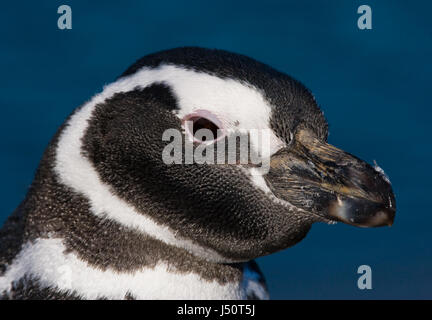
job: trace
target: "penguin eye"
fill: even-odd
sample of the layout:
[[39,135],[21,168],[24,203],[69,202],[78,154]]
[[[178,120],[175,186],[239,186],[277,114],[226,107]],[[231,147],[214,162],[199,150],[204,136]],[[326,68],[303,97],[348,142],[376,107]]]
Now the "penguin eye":
[[[201,143],[207,142],[208,143],[216,141],[222,138],[225,134],[222,125],[221,121],[213,114],[208,111],[204,110],[198,110],[194,112],[185,116],[182,121],[185,127],[185,131],[192,141],[196,142]],[[200,131],[202,129],[207,129],[205,130]]]

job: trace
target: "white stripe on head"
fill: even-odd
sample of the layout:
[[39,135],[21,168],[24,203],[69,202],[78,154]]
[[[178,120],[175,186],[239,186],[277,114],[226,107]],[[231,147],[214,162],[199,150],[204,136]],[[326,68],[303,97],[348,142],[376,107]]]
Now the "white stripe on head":
[[[211,249],[200,246],[190,240],[179,237],[175,231],[166,226],[157,223],[150,217],[136,210],[133,206],[118,197],[110,190],[110,186],[102,182],[97,172],[89,160],[82,153],[82,140],[96,105],[102,103],[117,93],[132,91],[137,87],[144,88],[154,83],[165,83],[170,86],[178,102],[180,110],[176,113],[179,118],[198,109],[205,109],[217,114],[226,125],[231,126],[238,121],[240,129],[268,129],[271,109],[259,91],[252,87],[231,79],[223,79],[207,74],[194,71],[171,65],[163,65],[157,68],[144,68],[132,75],[123,78],[105,87],[101,93],[95,96],[72,116],[60,137],[57,148],[55,170],[61,182],[76,192],[86,197],[89,201],[92,213],[100,217],[111,219],[127,227],[133,228],[151,236],[168,244],[183,248],[194,254],[215,262],[232,262]],[[282,142],[274,136],[274,148],[269,152],[274,153],[282,146]],[[262,189],[262,184],[257,186]]]

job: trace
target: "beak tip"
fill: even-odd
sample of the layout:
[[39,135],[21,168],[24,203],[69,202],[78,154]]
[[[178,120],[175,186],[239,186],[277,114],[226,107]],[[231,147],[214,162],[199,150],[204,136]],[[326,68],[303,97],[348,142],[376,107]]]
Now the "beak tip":
[[347,199],[344,201],[339,200],[331,206],[329,212],[332,217],[342,222],[359,227],[374,227],[391,226],[393,225],[396,211],[394,207],[390,208],[383,208],[380,206],[376,207],[377,204],[366,202],[368,201],[362,201],[358,202],[351,199]]
[[389,217],[387,225],[388,227],[392,227],[394,223],[395,216],[396,210],[394,209],[388,209],[389,213]]

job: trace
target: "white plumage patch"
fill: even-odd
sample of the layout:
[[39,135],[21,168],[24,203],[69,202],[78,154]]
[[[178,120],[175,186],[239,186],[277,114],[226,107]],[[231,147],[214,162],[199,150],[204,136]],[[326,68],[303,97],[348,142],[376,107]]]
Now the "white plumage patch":
[[27,243],[8,268],[6,273],[0,279],[0,293],[5,291],[7,294],[11,289],[11,284],[25,276],[29,276],[39,280],[41,287],[46,288],[50,287],[65,292],[73,292],[86,299],[95,299],[103,297],[110,299],[124,299],[127,293],[138,299],[245,299],[245,291],[241,288],[239,283],[229,283],[223,286],[214,281],[207,281],[192,273],[188,274],[177,273],[167,265],[162,263],[152,268],[146,268],[133,272],[120,273],[110,269],[102,270],[91,266],[72,253],[65,253],[66,248],[63,244],[61,239],[39,239],[32,243]]
[[[168,244],[183,248],[194,254],[215,262],[232,262],[211,249],[201,247],[190,240],[181,238],[172,230],[166,226],[157,223],[151,218],[139,212],[132,206],[118,197],[110,190],[110,186],[103,183],[90,161],[81,153],[82,147],[82,139],[96,105],[102,103],[116,93],[132,91],[137,87],[144,88],[156,82],[165,83],[170,86],[177,99],[180,109],[176,115],[180,118],[197,109],[206,109],[219,116],[222,122],[227,126],[232,126],[238,122],[238,129],[268,129],[271,109],[269,105],[258,90],[250,86],[231,79],[223,79],[203,73],[196,72],[172,65],[164,65],[154,69],[144,68],[132,75],[121,79],[116,82],[106,86],[102,92],[94,97],[72,116],[60,137],[56,154],[55,170],[61,182],[89,200],[92,213],[98,216],[111,219],[127,227],[136,229]],[[270,154],[275,152],[284,144],[273,134]],[[265,189],[262,182],[252,181],[259,189]]]

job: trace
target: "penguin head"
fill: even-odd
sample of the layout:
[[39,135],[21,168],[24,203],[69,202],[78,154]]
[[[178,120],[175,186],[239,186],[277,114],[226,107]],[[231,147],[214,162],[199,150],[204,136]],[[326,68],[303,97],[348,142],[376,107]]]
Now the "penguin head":
[[[179,48],[146,56],[131,66],[113,83],[106,86],[103,91],[74,112],[60,137],[57,150],[56,171],[61,181],[89,199],[91,210],[100,215],[139,230],[166,243],[176,246],[205,259],[223,263],[248,260],[292,246],[305,236],[313,223],[339,221],[358,226],[378,226],[392,224],[395,212],[395,201],[390,184],[383,173],[357,158],[327,143],[328,125],[312,94],[298,81],[248,57],[223,51],[198,48]],[[228,162],[229,155],[242,156],[241,136],[249,139],[245,146],[249,153],[242,161]],[[252,138],[256,132],[266,132],[266,144]],[[189,159],[187,149],[193,155],[199,154],[215,162]],[[229,150],[229,139],[236,135],[234,148]],[[252,153],[262,160],[258,163],[251,161]],[[217,161],[218,154],[225,156],[223,161]]]

